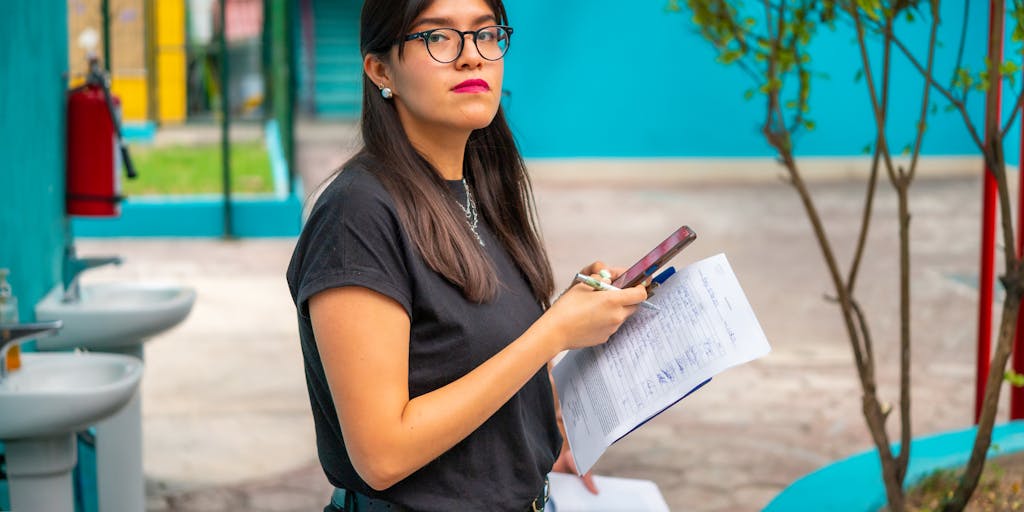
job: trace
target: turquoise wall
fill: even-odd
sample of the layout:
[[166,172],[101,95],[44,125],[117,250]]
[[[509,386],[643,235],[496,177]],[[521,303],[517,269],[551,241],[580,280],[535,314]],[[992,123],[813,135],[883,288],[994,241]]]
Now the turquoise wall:
[[4,42],[0,46],[0,267],[11,268],[11,283],[19,300],[22,321],[34,319],[33,305],[58,282],[64,240],[63,215],[65,144],[65,73],[68,61],[66,0],[2,0],[0,4],[0,33]]
[[[688,13],[667,13],[667,0],[566,0],[558,2],[507,0],[506,4],[515,32],[506,62],[506,101],[510,122],[526,157],[701,157],[768,156],[773,154],[758,130],[763,122],[764,102],[742,99],[752,82],[737,66],[725,67],[715,62],[715,53],[696,31]],[[861,63],[851,28],[842,22],[835,33],[823,28],[812,48],[812,68],[831,77],[814,81],[810,115],[818,128],[797,138],[797,152],[806,156],[857,156],[873,138],[874,124],[865,82],[853,82]],[[905,58],[894,59],[893,92],[890,117],[890,145],[898,150],[912,141],[923,83]],[[958,114],[943,113],[941,100],[938,113],[931,117],[923,151],[931,155],[977,154]],[[943,3],[937,76],[951,76],[964,18],[965,0]],[[988,2],[969,2],[965,63],[979,70],[986,50]],[[922,20],[900,28],[911,48],[922,48],[927,41],[927,23]],[[976,93],[969,104],[976,121],[980,123],[984,98]]]

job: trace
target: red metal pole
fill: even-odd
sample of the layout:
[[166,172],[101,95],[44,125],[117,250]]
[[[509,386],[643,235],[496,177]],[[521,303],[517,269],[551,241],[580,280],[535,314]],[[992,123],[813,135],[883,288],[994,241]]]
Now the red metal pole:
[[[1020,179],[1024,172],[1024,124],[1022,124],[1021,137],[1021,150],[1018,156],[1018,200],[1017,233],[1018,237],[1017,244],[1017,256],[1021,257],[1024,252],[1024,217],[1024,204],[1019,200],[1024,200],[1024,179]],[[1024,315],[1024,306],[1018,312],[1018,321],[1016,327],[1012,366],[1015,373],[1024,374]],[[1010,387],[1010,420],[1024,419],[1024,388]]]
[[[985,390],[985,383],[990,370],[992,327],[992,312],[993,298],[997,186],[991,171],[985,164],[982,216],[981,268],[979,286],[979,301],[976,393],[975,412],[975,424],[979,421]],[[988,55],[989,61],[998,65],[1002,64],[1003,16],[996,16],[994,3],[990,3],[989,36],[991,49],[993,38],[998,38],[999,44],[994,46],[996,55]],[[992,84],[987,94],[995,95],[995,102],[1001,106],[1001,83]],[[989,133],[988,127],[993,124],[987,117],[985,139],[986,143],[998,134]],[[1001,117],[997,108],[995,115]],[[994,126],[1000,126],[997,121]]]
[[979,286],[979,302],[976,389],[975,414],[974,419],[976,424],[979,420],[985,391],[985,385],[990,366],[992,328],[991,330],[994,275],[994,256],[996,189],[995,181],[986,167],[984,179],[981,254],[981,268]]
[[[1013,351],[1012,368],[1015,373],[1024,374],[1024,315],[1024,305],[1018,312]],[[1021,257],[1024,252],[1024,216],[1024,204],[1019,200],[1024,200],[1024,180],[1020,179],[1020,172],[1018,172],[1018,193],[1019,199],[1018,203],[1017,230],[1017,256]],[[1024,388],[1016,387],[1010,387],[1010,420],[1024,419]],[[1024,130],[1022,130],[1022,142],[1021,153],[1018,157],[1018,169],[1024,169]]]

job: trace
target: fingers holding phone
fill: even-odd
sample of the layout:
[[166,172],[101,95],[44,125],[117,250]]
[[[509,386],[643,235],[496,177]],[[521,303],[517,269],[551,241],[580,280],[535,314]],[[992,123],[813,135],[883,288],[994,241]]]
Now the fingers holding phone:
[[570,350],[604,343],[637,308],[646,297],[646,292],[641,286],[623,290],[598,291],[585,284],[579,283],[569,288],[552,306],[544,315],[559,333],[560,346],[561,350]]

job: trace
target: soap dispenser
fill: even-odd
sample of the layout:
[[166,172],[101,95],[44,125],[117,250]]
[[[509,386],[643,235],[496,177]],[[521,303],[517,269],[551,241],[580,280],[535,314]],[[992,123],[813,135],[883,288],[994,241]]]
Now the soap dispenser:
[[[7,323],[18,323],[18,303],[17,298],[13,295],[11,287],[7,280],[9,273],[9,269],[5,268],[0,268],[0,324]],[[16,344],[8,350],[6,362],[8,372],[16,370],[20,368],[20,347]]]

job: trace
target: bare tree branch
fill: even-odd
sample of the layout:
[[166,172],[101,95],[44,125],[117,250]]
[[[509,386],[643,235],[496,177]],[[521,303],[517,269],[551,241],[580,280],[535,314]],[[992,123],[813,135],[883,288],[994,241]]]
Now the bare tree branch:
[[[976,437],[966,469],[950,501],[943,510],[949,511],[961,511],[978,484],[988,449],[991,443],[991,435],[995,420],[1003,376],[1012,347],[1023,290],[1022,283],[1021,262],[1016,253],[1003,147],[1003,141],[1000,137],[998,97],[990,91],[986,103],[985,143],[982,147],[986,162],[997,184],[1002,225],[1006,273],[1002,278],[1007,292],[1004,302],[998,338],[987,380]],[[990,37],[988,52],[990,63],[988,67],[988,81],[991,87],[997,87],[1001,82],[1002,38]],[[1005,0],[991,0],[993,26],[992,33],[1002,34],[1002,24],[1005,14]]]
[[863,311],[859,304],[859,302],[855,300],[851,300],[851,305],[857,318],[859,327],[863,340],[863,344],[865,348],[866,361],[869,367],[874,368],[874,361],[873,342],[867,321]]
[[961,33],[957,55],[956,64],[953,70],[949,88],[952,89],[954,83],[956,79],[956,74],[962,65],[969,19],[970,8],[970,0],[964,0],[964,12],[962,16],[962,22]]
[[1008,118],[1003,127],[999,132],[998,139],[1003,140],[1007,135],[1019,112],[1024,105],[1024,88],[1022,91],[1018,92],[1010,117]]
[[965,102],[957,98],[946,88],[939,84],[932,74],[928,74],[924,68],[902,42],[899,38],[893,36],[893,42],[896,46],[929,83],[943,96],[953,105],[957,108],[964,120],[965,126],[976,145],[980,148],[984,148],[984,144],[982,139],[979,135],[970,118],[969,113],[966,109]]
[[[908,172],[908,178],[912,181],[916,173],[917,165],[926,128],[930,94],[931,87],[926,80],[922,93],[922,106],[917,127],[917,133],[912,153],[911,161]],[[927,67],[926,72],[928,76],[933,75],[933,69],[938,27],[941,21],[938,0],[932,0],[932,21],[929,38],[929,47]]]
[[853,294],[862,258],[864,253],[873,207],[874,194],[876,189],[880,158],[877,147],[874,152],[866,191],[865,202],[857,243],[855,248],[854,255],[848,275],[846,285],[850,293]]
[[[881,107],[874,81],[870,59],[867,52],[863,23],[856,4],[851,4],[849,13],[854,20],[856,29],[858,46],[864,71],[864,77],[868,87],[876,124],[877,135],[876,140],[876,146],[882,157],[891,182],[895,183],[896,179],[895,169],[891,157],[885,133],[886,127],[886,116]],[[885,64],[887,73],[889,62],[889,54],[888,49],[890,45],[885,45]],[[891,34],[891,30],[884,31]]]

